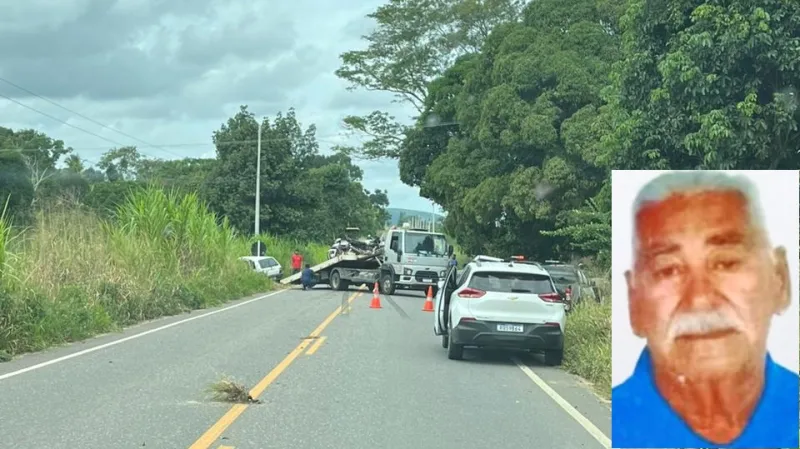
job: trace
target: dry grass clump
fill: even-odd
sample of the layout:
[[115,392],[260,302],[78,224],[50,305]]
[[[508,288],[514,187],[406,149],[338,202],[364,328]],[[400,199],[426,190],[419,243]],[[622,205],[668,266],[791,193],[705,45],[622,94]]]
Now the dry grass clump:
[[233,380],[227,377],[225,377],[217,382],[212,384],[208,387],[208,391],[216,401],[236,403],[254,403],[259,401],[254,399],[250,396],[249,391],[244,385]]

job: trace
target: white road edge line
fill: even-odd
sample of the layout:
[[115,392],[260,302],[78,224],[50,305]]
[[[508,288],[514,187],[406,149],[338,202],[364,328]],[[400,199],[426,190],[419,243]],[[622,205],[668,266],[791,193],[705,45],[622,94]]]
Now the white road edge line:
[[194,316],[122,338],[106,343],[60,357],[4,374],[0,375],[0,381],[48,366],[123,343],[132,340],[151,334],[192,321],[203,318],[232,309],[257,301],[282,293],[291,289],[287,289],[274,292],[231,305],[199,315]]
[[514,362],[531,380],[574,419],[606,449],[611,449],[611,440],[596,426],[561,396],[542,379],[516,357],[511,357]]

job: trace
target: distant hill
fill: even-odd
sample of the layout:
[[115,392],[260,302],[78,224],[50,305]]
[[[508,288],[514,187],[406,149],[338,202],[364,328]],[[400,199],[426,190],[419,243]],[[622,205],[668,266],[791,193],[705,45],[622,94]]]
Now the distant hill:
[[[399,220],[403,217],[407,218],[416,216],[426,221],[429,221],[431,217],[431,211],[411,210],[412,209],[394,208],[390,207],[385,210],[391,215],[389,223],[391,225],[400,225]],[[443,220],[444,216],[440,214],[435,214],[437,222]]]

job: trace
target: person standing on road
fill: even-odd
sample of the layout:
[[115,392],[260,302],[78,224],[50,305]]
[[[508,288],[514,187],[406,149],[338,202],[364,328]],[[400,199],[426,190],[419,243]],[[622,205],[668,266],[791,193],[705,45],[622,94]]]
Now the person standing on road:
[[305,268],[302,272],[301,277],[301,282],[303,290],[305,290],[313,288],[313,282],[314,274],[311,269],[309,264],[305,264]]
[[293,274],[296,274],[301,271],[302,265],[303,267],[303,257],[299,252],[298,250],[295,250],[291,258],[291,262],[292,266]]
[[783,247],[772,247],[764,221],[757,190],[748,178],[709,171],[670,172],[654,179],[639,191],[633,207],[633,266],[626,273],[630,323],[635,335],[647,341],[630,378],[612,389],[612,445],[616,448],[671,447],[798,447],[798,374],[776,363],[768,352],[767,341],[772,319],[788,309],[792,299],[787,255]]

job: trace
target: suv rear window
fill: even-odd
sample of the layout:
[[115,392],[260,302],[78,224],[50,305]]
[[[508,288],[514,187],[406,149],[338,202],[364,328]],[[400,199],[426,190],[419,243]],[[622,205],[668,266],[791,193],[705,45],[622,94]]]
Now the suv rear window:
[[512,293],[529,293],[533,294],[554,293],[549,276],[529,273],[493,272],[481,271],[474,273],[469,283],[469,287],[489,292]]

